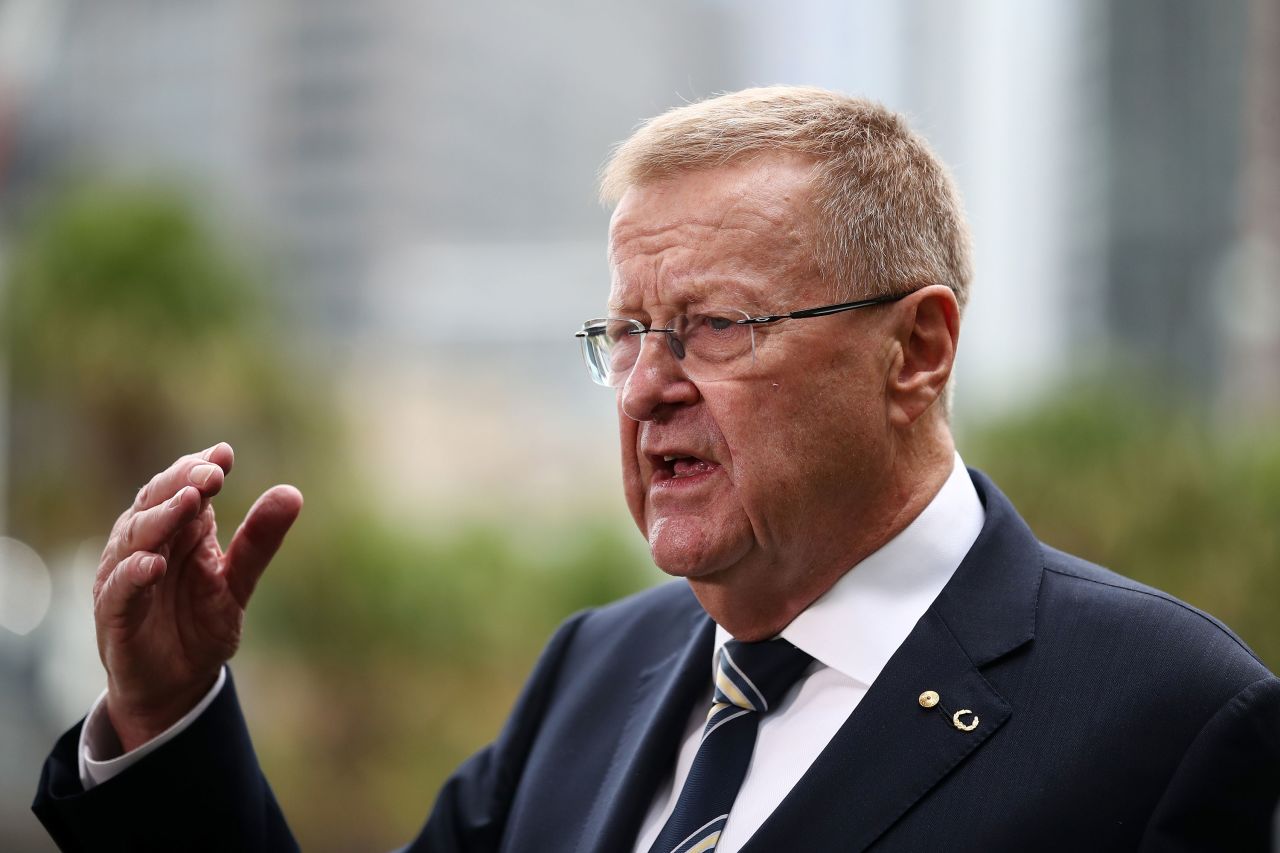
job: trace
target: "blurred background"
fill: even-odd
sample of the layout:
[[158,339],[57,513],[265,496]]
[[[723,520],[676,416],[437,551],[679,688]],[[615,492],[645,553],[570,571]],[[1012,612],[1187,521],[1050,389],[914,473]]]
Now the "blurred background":
[[263,487],[287,480],[307,494],[307,509],[256,595],[236,673],[263,765],[305,850],[383,850],[411,839],[448,771],[494,734],[547,634],[569,613],[660,581],[621,502],[611,393],[589,384],[570,333],[604,304],[606,211],[595,202],[594,178],[609,149],[645,116],[725,90],[776,82],[816,84],[877,98],[906,113],[954,169],[972,219],[978,270],[958,364],[957,429],[965,461],[988,469],[1046,541],[1167,589],[1229,622],[1274,670],[1280,662],[1280,7],[1265,0],[850,1],[846,0],[654,0],[648,3],[391,0],[0,0],[0,849],[51,850],[28,808],[45,751],[103,689],[89,612],[92,571],[112,521],[144,481],[178,455],[230,440],[238,463],[218,508],[227,534]]

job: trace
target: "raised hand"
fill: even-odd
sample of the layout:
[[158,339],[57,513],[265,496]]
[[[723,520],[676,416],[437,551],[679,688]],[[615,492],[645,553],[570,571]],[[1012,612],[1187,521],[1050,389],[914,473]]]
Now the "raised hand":
[[98,647],[108,677],[107,712],[125,750],[131,750],[168,728],[195,705],[215,682],[220,668],[238,649],[244,612],[255,585],[302,508],[302,494],[292,486],[275,486],[259,497],[232,538],[225,554],[218,545],[212,499],[221,489],[234,457],[231,446],[222,442],[198,454],[184,456],[142,488],[133,503],[117,520],[98,567],[93,594]]

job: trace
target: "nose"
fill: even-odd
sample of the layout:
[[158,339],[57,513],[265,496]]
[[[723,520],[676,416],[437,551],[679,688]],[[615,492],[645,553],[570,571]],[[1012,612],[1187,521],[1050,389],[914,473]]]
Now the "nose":
[[648,421],[660,418],[663,412],[673,407],[692,404],[700,397],[697,387],[684,372],[681,361],[676,358],[674,349],[668,341],[669,335],[650,333],[644,336],[636,362],[623,386],[619,390],[619,399],[622,411],[630,418],[637,421]]

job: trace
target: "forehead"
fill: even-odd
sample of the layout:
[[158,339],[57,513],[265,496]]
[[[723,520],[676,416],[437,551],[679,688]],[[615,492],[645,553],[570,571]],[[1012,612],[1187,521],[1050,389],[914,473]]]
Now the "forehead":
[[809,201],[812,163],[799,158],[772,155],[740,164],[693,172],[629,188],[615,210],[610,226],[611,308],[637,310],[660,304],[671,305],[727,299],[738,305],[770,305],[813,283],[813,218]]

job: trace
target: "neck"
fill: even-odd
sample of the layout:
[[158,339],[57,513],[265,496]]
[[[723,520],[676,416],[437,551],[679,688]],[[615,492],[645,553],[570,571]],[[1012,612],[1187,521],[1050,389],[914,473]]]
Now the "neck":
[[863,503],[849,512],[859,523],[848,525],[850,535],[842,540],[834,531],[816,531],[809,541],[770,556],[755,555],[732,569],[704,578],[689,578],[691,589],[709,615],[737,639],[750,642],[775,636],[855,566],[897,536],[930,504],[950,475],[954,464],[954,445],[948,429],[943,425],[928,436],[928,441],[905,442],[896,447],[877,482],[877,488],[865,490]]

